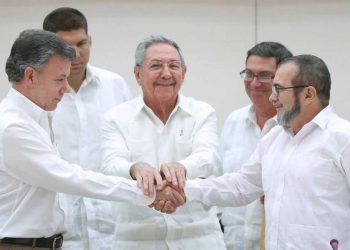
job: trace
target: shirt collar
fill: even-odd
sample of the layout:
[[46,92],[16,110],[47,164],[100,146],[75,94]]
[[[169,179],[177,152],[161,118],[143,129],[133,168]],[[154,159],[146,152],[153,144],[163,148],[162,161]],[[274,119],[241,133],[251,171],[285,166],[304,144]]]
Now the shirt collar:
[[334,114],[332,107],[329,105],[322,110],[313,118],[311,122],[317,125],[322,129],[324,129],[327,125],[329,121]]
[[100,81],[96,80],[97,78],[97,76],[93,74],[91,66],[88,64],[87,63],[86,70],[86,75],[85,80],[87,84],[94,84],[99,85],[101,84]]
[[[248,113],[246,117],[245,116],[245,121],[248,123],[252,124],[257,125],[256,117],[256,113],[253,105],[251,104],[250,103]],[[266,121],[265,124],[271,123],[275,124],[279,123],[277,121],[277,117],[276,115]]]
[[[328,105],[323,109],[309,122],[303,125],[303,126],[299,132],[296,134],[298,135],[306,133],[311,130],[318,126],[319,127],[322,129],[325,129],[327,125],[330,120],[335,114],[332,109],[330,105]],[[284,130],[290,134],[291,138],[292,137],[296,136],[290,127]]]
[[[180,108],[184,111],[192,115],[193,112],[192,112],[190,107],[189,100],[182,95],[180,93],[178,96],[177,102],[172,112],[172,113],[176,112],[177,109]],[[140,96],[136,98],[135,103],[135,109],[136,113],[138,113],[142,111],[143,109],[150,110],[152,110],[145,104],[142,93]]]
[[[87,86],[94,86],[98,87],[101,83],[96,75],[94,74],[93,73],[92,67],[88,64],[87,63],[86,70],[86,74],[85,78],[82,83],[80,87],[81,88],[83,88]],[[70,92],[71,93],[75,93],[75,92],[72,88]]]
[[39,124],[44,114],[45,116],[49,115],[51,116],[53,112],[48,112],[44,110],[38,106],[21,93],[15,89],[11,87],[7,95],[7,100],[23,111]]

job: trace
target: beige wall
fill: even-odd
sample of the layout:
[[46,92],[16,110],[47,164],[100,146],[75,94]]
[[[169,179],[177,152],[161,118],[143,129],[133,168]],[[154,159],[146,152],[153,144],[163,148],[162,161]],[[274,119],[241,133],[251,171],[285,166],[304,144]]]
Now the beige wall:
[[[162,34],[176,40],[182,48],[188,68],[187,75],[182,93],[209,102],[217,110],[220,128],[228,114],[233,110],[245,105],[249,102],[245,94],[242,81],[237,73],[244,68],[245,52],[255,44],[255,0],[179,0],[175,1],[165,0],[102,0],[98,1],[86,0],[0,0],[0,31],[2,35],[0,41],[0,98],[4,97],[9,87],[4,69],[13,41],[24,28],[41,28],[42,20],[47,13],[57,7],[68,6],[80,9],[88,18],[93,44],[90,62],[96,66],[102,67],[121,74],[129,83],[134,95],[137,95],[140,91],[133,76],[133,53],[139,41],[150,34]],[[350,91],[349,71],[350,65],[350,1],[346,0],[258,0],[257,31],[257,41],[271,40],[283,43],[295,54],[307,53],[316,55],[325,60],[331,70],[333,83],[331,101],[333,108],[339,114],[350,121],[349,95]]]

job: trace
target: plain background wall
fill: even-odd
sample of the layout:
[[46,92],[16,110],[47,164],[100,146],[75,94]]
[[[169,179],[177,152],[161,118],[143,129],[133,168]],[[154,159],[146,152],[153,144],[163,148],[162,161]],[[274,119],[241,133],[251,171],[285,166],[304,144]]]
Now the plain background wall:
[[67,6],[78,8],[86,15],[89,25],[89,32],[93,41],[90,60],[91,64],[119,73],[127,80],[135,97],[141,92],[133,76],[134,51],[138,43],[145,37],[151,34],[161,34],[169,37],[178,42],[183,51],[188,69],[182,93],[210,103],[217,110],[219,129],[230,112],[249,103],[239,73],[244,67],[246,51],[257,42],[268,40],[281,42],[295,54],[313,54],[322,58],[328,65],[332,75],[331,103],[335,111],[344,118],[350,120],[349,97],[350,90],[349,77],[350,57],[350,0],[186,0],[171,1],[167,0],[70,0],[0,0],[0,69],[0,98],[5,96],[10,86],[5,73],[5,63],[14,40],[24,28],[42,28],[42,22],[47,13],[58,7]]

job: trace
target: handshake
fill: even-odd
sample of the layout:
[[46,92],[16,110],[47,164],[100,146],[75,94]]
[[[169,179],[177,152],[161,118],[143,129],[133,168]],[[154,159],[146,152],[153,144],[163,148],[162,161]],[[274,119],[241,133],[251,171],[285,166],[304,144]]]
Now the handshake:
[[155,168],[146,163],[142,162],[139,162],[132,165],[130,169],[130,174],[132,178],[136,180],[139,188],[143,189],[144,194],[148,196],[153,197],[155,191],[155,201],[149,206],[154,208],[155,210],[170,214],[176,211],[176,208],[184,204],[186,199],[184,191],[185,182],[186,176],[186,168],[182,164],[175,162],[162,164],[159,171]]

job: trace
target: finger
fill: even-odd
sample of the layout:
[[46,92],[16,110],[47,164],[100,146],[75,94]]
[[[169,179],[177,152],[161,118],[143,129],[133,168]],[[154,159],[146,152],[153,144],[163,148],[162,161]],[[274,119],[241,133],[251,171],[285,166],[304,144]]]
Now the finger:
[[147,185],[149,196],[152,197],[154,192],[154,179],[152,175],[151,175],[147,177],[148,179],[147,178],[147,183],[146,183]]
[[168,166],[163,164],[161,167],[161,170],[165,177],[168,182],[172,182],[172,180],[170,172]]
[[178,182],[180,188],[183,189],[185,184],[185,171],[183,169],[179,169],[176,173]]
[[138,188],[140,188],[141,190],[142,186],[142,176],[140,175],[136,175],[136,179]]
[[157,201],[154,205],[155,210],[159,211],[163,209],[165,205],[166,201],[162,200],[158,200],[160,201]]
[[175,170],[175,169],[173,166],[171,169],[170,167],[170,172],[172,181],[171,181],[173,185],[177,186],[178,184],[177,176]]
[[178,191],[174,190],[172,190],[172,195],[173,199],[172,201],[175,206],[180,206],[184,204],[185,200],[185,199]]
[[163,181],[163,180],[159,172],[157,171],[155,171],[154,176],[157,187],[157,190],[161,190],[162,189],[164,184]]
[[143,176],[142,181],[143,179],[142,186],[144,194],[144,195],[148,196],[149,195],[148,182],[148,178],[147,176]]
[[167,201],[162,209],[161,212],[170,214],[171,213],[175,212],[176,209],[175,206],[174,207],[170,201]]

